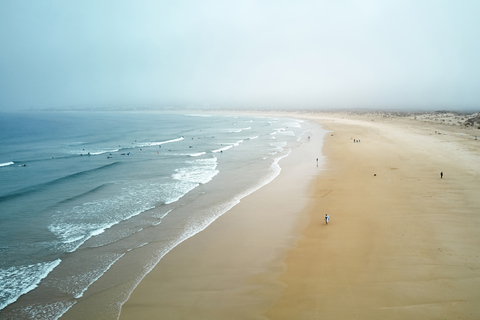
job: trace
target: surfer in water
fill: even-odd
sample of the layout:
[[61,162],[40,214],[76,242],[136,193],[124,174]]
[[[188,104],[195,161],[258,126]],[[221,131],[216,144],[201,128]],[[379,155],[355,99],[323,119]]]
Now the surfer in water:
[[325,220],[326,224],[328,224],[330,216],[326,214],[325,215]]

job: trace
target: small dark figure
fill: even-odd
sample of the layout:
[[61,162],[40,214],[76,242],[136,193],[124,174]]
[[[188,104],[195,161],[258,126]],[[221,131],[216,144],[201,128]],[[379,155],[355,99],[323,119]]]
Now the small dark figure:
[[330,216],[326,214],[325,215],[325,220],[326,224],[328,224]]
[[440,173],[441,179],[443,178],[443,172]]

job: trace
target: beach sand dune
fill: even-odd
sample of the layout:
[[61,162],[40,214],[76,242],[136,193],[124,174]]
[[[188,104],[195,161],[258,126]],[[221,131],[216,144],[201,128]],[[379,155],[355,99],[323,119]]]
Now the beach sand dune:
[[[306,158],[315,159],[316,148],[312,147],[285,159],[282,174],[270,184],[248,197],[201,233],[186,241],[167,255],[151,273],[147,275],[123,307],[121,319],[442,319],[478,319],[480,315],[480,156],[480,141],[473,140],[478,129],[452,126],[405,117],[386,116],[381,113],[363,115],[342,113],[296,113],[283,115],[314,120],[330,131],[324,142],[325,165],[319,169],[312,165],[298,166]],[[314,135],[310,146],[321,146]],[[328,225],[323,221],[326,213],[331,217]]]

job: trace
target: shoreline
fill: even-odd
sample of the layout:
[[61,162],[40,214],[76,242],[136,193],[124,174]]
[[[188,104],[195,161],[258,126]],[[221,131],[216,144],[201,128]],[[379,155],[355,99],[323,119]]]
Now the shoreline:
[[[480,239],[476,231],[480,225],[475,215],[479,207],[480,150],[473,138],[479,130],[443,124],[441,120],[390,116],[380,113],[249,113],[255,115],[284,116],[315,121],[334,134],[325,136],[324,154],[327,160],[320,173],[293,194],[284,187],[299,177],[283,177],[296,163],[282,164],[282,173],[273,182],[249,196],[203,231],[175,248],[142,281],[122,308],[120,319],[142,318],[231,319],[306,319],[318,317],[329,319],[425,318],[458,317],[475,320],[480,313],[476,303],[479,298],[480,259],[476,252],[480,246]],[[296,215],[278,224],[271,214],[243,217],[254,208],[267,208],[281,198],[277,210],[286,210],[285,203],[294,202]],[[293,229],[274,235],[272,228],[285,225],[294,223]],[[323,213],[331,214],[330,225],[324,226]],[[249,239],[260,235],[261,245]],[[352,138],[359,139],[361,143],[353,143]]]
[[[264,314],[278,297],[283,285],[276,279],[284,270],[284,259],[288,250],[294,247],[297,237],[306,224],[305,216],[298,215],[309,202],[309,188],[322,166],[316,166],[315,159],[320,157],[323,140],[323,130],[315,123],[315,133],[287,157],[280,160],[281,172],[273,181],[244,198],[235,206],[215,221],[206,229],[180,244],[160,261],[157,265],[140,283],[123,306],[119,319],[166,317],[165,318],[225,319],[265,318],[260,314]],[[284,188],[287,183],[290,187]]]
[[[327,159],[327,170],[317,179],[315,208],[327,207],[332,218],[328,228],[324,228],[323,217],[313,210],[308,213],[310,220],[295,248],[289,252],[286,261],[288,271],[279,278],[287,287],[280,298],[267,314],[269,319],[307,319],[319,317],[325,319],[402,319],[451,318],[476,319],[480,315],[479,298],[480,259],[477,253],[480,246],[480,238],[477,232],[480,222],[476,216],[479,207],[480,147],[474,139],[475,131],[441,124],[402,118],[385,118],[381,115],[343,115],[321,115],[317,120],[324,128],[332,130],[335,135],[327,137],[324,148]],[[362,142],[353,143],[352,138]]]

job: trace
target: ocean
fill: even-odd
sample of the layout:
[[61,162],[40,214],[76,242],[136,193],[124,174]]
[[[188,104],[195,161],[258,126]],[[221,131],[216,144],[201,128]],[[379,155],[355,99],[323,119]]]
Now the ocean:
[[201,231],[245,197],[274,179],[281,171],[280,160],[288,156],[292,149],[305,142],[311,131],[311,124],[300,120],[272,117],[141,112],[38,112],[34,113],[0,113],[0,319],[58,319],[82,300],[109,289],[102,312],[116,318],[123,303],[142,278],[174,247]]

